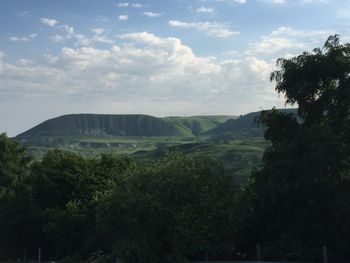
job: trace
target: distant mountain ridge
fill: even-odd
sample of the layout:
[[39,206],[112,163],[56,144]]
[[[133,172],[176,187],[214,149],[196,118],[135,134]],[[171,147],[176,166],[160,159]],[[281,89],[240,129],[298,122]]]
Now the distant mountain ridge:
[[114,115],[110,114],[69,114],[47,120],[32,128],[16,136],[18,139],[45,136],[191,136],[198,135],[215,127],[219,124],[233,117],[234,116],[205,116],[183,117],[171,117],[159,118],[147,115],[135,114]]

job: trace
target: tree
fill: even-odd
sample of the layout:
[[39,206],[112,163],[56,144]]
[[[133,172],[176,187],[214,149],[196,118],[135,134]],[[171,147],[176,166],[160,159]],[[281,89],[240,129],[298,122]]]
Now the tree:
[[203,259],[206,255],[216,258],[227,256],[232,257],[236,225],[235,219],[237,215],[236,202],[239,190],[232,177],[227,175],[220,164],[210,159],[197,156],[184,156],[178,153],[172,153],[162,160],[139,168],[125,175],[124,179],[116,187],[114,192],[102,202],[97,214],[98,219],[96,225],[101,238],[101,249],[107,252],[116,254],[129,262],[185,262],[188,257]]
[[329,37],[322,49],[315,49],[310,53],[305,52],[298,56],[288,59],[278,59],[279,70],[271,73],[271,80],[276,82],[276,90],[285,95],[287,103],[298,105],[298,114],[295,116],[274,110],[262,113],[258,121],[266,127],[265,138],[271,142],[271,146],[265,151],[263,158],[264,166],[260,171],[255,172],[253,176],[254,181],[252,188],[255,195],[254,215],[256,231],[261,231],[260,239],[266,246],[265,252],[278,257],[285,257],[291,259],[313,259],[321,254],[319,250],[323,244],[328,244],[332,256],[336,255],[340,261],[346,256],[350,256],[345,248],[350,246],[350,224],[349,211],[344,204],[350,201],[345,189],[349,190],[350,140],[350,44],[340,44],[340,38],[336,35]]
[[41,241],[45,245],[46,255],[52,259],[61,259],[67,257],[71,257],[73,262],[82,259],[86,259],[90,253],[94,252],[94,246],[97,243],[88,238],[94,227],[95,210],[98,203],[101,198],[113,190],[121,174],[134,166],[133,161],[118,159],[109,155],[103,155],[97,159],[91,159],[85,158],[74,153],[67,152],[55,149],[46,153],[41,161],[36,163],[32,166],[31,173],[28,182],[31,187],[33,194],[33,201],[43,217],[42,231],[45,238]]
[[29,164],[32,158],[25,152],[27,151],[15,141],[7,137],[7,134],[0,134],[0,237],[0,255],[7,258],[0,258],[3,259],[21,257],[26,249],[29,257],[31,251],[36,244],[37,226],[36,221],[35,212],[31,198],[30,190],[26,184],[26,180],[29,173]]

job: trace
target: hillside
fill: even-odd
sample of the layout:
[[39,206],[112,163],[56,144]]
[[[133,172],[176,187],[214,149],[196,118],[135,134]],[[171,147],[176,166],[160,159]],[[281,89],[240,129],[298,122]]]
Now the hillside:
[[180,136],[185,137],[198,135],[215,127],[219,124],[233,117],[231,116],[205,116],[183,117],[176,117],[158,118],[146,115],[115,115],[93,114],[73,114],[62,116],[48,120],[18,135],[17,138],[22,139],[26,139],[35,137],[50,136]]
[[191,133],[196,136],[200,135],[214,128],[220,124],[228,120],[236,118],[235,116],[191,116],[189,117],[168,117],[164,118],[166,119],[181,126],[185,127],[191,130]]
[[114,115],[92,114],[73,114],[62,116],[48,120],[17,136],[17,138],[27,138],[43,136],[125,136],[191,136],[191,131],[190,130],[167,120],[145,115]]
[[[252,138],[263,137],[263,127],[258,127],[257,123],[255,122],[256,118],[260,115],[260,111],[258,112],[254,112],[246,114],[234,119],[230,119],[218,125],[209,131],[205,132],[205,134],[210,136],[212,139],[227,140],[231,140]],[[296,109],[280,109],[280,111],[288,113],[296,113]]]

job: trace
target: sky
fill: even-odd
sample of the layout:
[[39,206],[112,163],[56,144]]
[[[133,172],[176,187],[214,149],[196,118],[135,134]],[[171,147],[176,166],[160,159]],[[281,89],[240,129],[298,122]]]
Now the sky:
[[276,58],[289,58],[321,46],[331,34],[339,34],[343,42],[350,42],[350,0],[132,0],[128,1],[100,0],[0,0],[0,132],[5,132],[10,136],[14,136],[50,118],[73,113],[138,114],[146,114],[155,116],[226,115],[237,115],[274,107],[286,107],[283,94],[277,94],[269,80],[270,73],[277,69]]

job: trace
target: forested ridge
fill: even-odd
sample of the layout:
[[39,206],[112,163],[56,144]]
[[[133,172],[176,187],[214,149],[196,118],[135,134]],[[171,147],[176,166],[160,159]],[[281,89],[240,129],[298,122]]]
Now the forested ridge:
[[139,164],[128,158],[121,158],[104,154],[96,158],[83,157],[77,154],[53,149],[46,153],[41,160],[33,160],[19,143],[0,134],[0,260],[23,258],[34,259],[40,246],[45,260],[60,260],[64,262],[115,262],[116,255],[126,263],[150,262],[183,262],[199,260],[256,260],[256,245],[260,243],[262,259],[271,260],[322,261],[322,246],[327,246],[330,262],[349,262],[350,256],[350,44],[340,44],[339,36],[330,36],[323,48],[288,59],[278,59],[279,70],[271,74],[271,79],[276,85],[276,90],[286,97],[287,102],[298,106],[297,114],[275,110],[263,111],[256,121],[265,129],[264,137],[270,143],[263,156],[261,167],[257,168],[243,184],[218,161],[198,154],[184,155],[176,151],[168,153],[163,159]]

